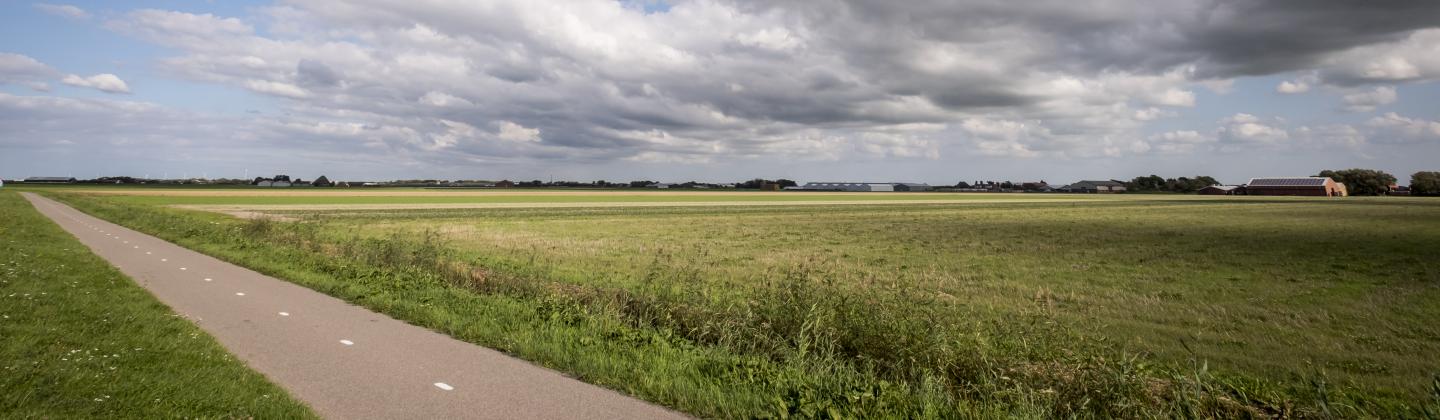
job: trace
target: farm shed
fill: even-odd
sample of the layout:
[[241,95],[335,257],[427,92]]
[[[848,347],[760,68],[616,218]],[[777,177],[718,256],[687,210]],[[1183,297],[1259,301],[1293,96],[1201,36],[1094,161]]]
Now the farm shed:
[[1083,180],[1060,188],[1061,191],[1077,193],[1117,193],[1126,191],[1124,184],[1117,181],[1101,181]]
[[894,183],[858,183],[836,182],[810,182],[801,187],[802,190],[825,191],[875,192],[890,192],[896,190]]
[[1317,196],[1340,197],[1348,195],[1347,189],[1343,183],[1339,183],[1328,177],[1277,177],[1275,178],[1253,178],[1246,186],[1247,194],[1252,195],[1277,196]]
[[1197,194],[1204,195],[1244,195],[1245,190],[1239,186],[1229,185],[1211,185],[1213,186],[1208,186],[1199,190]]

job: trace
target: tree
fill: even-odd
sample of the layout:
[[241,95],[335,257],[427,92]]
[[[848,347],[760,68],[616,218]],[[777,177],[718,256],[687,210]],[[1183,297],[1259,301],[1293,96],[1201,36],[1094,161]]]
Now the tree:
[[1410,182],[1411,195],[1430,196],[1440,196],[1440,172],[1430,171],[1422,171],[1412,174]]
[[321,175],[312,182],[312,185],[316,187],[330,187],[334,185],[325,175]]
[[1330,178],[1345,185],[1349,195],[1382,195],[1388,193],[1398,179],[1392,175],[1381,171],[1367,169],[1354,168],[1342,170],[1323,170],[1317,176]]
[[1137,177],[1128,182],[1124,182],[1127,190],[1136,191],[1162,191],[1182,193],[1191,193],[1208,186],[1220,184],[1211,176],[1181,177],[1167,179],[1154,175],[1143,177]]

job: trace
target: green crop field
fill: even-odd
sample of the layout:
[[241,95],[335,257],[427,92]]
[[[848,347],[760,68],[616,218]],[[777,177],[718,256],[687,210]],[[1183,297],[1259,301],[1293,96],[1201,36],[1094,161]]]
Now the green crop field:
[[16,193],[0,190],[0,302],[0,418],[313,418],[309,410],[225,351],[218,343],[155,299],[37,211]]
[[[196,195],[94,194],[72,189],[46,191],[82,210],[467,340],[503,350],[587,380],[704,417],[1202,416],[1421,417],[1440,415],[1440,200],[1395,197],[1328,199],[1233,197],[1013,194],[852,194],[812,199],[847,204],[527,208],[425,208],[424,204],[462,203],[802,201],[804,194],[745,195],[648,193],[395,195]],[[251,206],[292,221],[238,218],[169,205]],[[346,209],[352,204],[414,204],[414,208]]]

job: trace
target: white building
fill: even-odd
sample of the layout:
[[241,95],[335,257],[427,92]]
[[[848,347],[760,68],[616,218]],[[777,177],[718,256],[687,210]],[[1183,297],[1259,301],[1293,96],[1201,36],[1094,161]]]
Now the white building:
[[799,188],[801,190],[826,191],[872,192],[891,192],[895,191],[895,183],[858,183],[836,182],[810,182]]

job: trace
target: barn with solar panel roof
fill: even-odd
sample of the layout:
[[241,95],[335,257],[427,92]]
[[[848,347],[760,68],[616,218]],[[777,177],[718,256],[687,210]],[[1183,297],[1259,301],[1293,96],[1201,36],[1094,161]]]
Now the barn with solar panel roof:
[[1348,195],[1347,189],[1343,183],[1339,183],[1328,177],[1284,177],[1282,178],[1254,178],[1245,186],[1245,190],[1248,195],[1287,196],[1309,196],[1342,197]]

